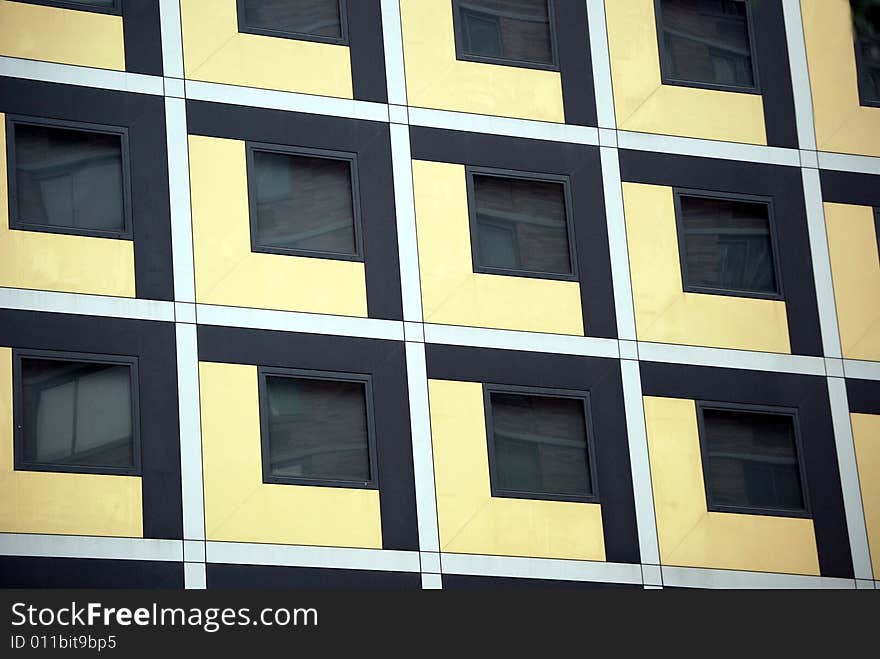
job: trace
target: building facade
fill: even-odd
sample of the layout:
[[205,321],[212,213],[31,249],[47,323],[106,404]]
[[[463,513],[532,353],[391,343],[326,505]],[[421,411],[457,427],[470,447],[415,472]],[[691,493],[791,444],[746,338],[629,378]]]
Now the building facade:
[[4,144],[0,233],[0,583],[8,587],[323,588],[877,588],[880,573],[880,8],[866,0],[0,0],[0,137]]

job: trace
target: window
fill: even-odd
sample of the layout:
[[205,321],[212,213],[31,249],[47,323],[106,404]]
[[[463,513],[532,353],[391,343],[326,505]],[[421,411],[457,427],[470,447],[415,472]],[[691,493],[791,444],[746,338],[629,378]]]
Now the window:
[[769,199],[759,197],[737,196],[676,189],[675,196],[684,291],[777,299],[781,299],[781,288],[778,267],[776,263],[771,206]]
[[340,0],[237,0],[237,8],[239,32],[339,44],[347,43],[347,33],[344,9],[345,3]]
[[112,238],[131,238],[130,205],[128,198],[128,160],[127,133],[125,129],[50,120],[9,117],[7,123],[11,224],[12,229],[42,231]]
[[16,0],[24,3],[43,5],[69,9],[92,11],[102,13],[121,14],[121,0]]
[[853,19],[854,39],[860,98],[861,104],[867,106],[880,106],[880,5],[874,0],[850,0]]
[[752,43],[748,2],[741,0],[655,0],[659,33],[661,69],[664,84],[674,84],[755,92],[759,88]]
[[567,178],[515,172],[469,168],[468,173],[472,252],[474,272],[572,280],[576,279],[575,261],[572,243]]
[[278,483],[370,488],[377,487],[372,421],[370,376],[265,368],[260,368],[261,425],[264,483]]
[[492,386],[486,388],[485,398],[492,492],[493,496],[504,497],[592,502],[597,500],[595,470],[590,455],[589,410],[587,394],[578,392],[513,388]]
[[248,173],[252,251],[354,260],[361,260],[359,209],[357,194],[355,155],[324,151],[285,148],[270,145],[248,144]]
[[715,511],[797,516],[807,516],[808,512],[795,411],[779,408],[760,408],[709,403],[698,403],[704,474],[709,509]]
[[22,470],[55,471],[112,474],[139,474],[140,462],[138,434],[137,362],[136,358],[15,350],[14,355],[15,408],[15,469]]
[[454,0],[453,5],[457,55],[457,59],[538,68],[554,69],[556,65],[552,12],[548,0]]

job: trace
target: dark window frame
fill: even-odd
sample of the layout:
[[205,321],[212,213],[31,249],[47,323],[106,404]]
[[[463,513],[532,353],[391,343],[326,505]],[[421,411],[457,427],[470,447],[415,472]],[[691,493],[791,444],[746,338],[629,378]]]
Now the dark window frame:
[[[364,262],[363,232],[358,173],[358,160],[357,153],[247,141],[246,146],[246,171],[248,195],[249,226],[252,252],[360,262]],[[300,156],[349,162],[349,166],[352,197],[352,210],[355,253],[351,254],[329,251],[279,247],[259,244],[257,234],[257,216],[256,173],[253,153],[257,151],[292,156]]]
[[[804,460],[803,442],[799,424],[798,409],[791,407],[698,400],[696,406],[703,481],[708,511],[780,517],[812,518],[810,499]],[[794,510],[775,508],[763,508],[756,506],[744,506],[717,504],[712,500],[709,472],[709,461],[704,413],[706,409],[738,412],[744,414],[770,414],[782,416],[789,416],[792,420],[796,458],[798,466],[798,474],[804,509]]]
[[249,26],[244,21],[244,0],[236,0],[237,28],[239,33],[250,34],[280,38],[348,46],[349,42],[349,35],[347,15],[347,0],[337,0],[339,8],[341,37],[332,37],[280,30],[262,28]]
[[[589,391],[552,388],[483,383],[483,400],[485,421],[491,496],[495,498],[507,498],[584,503],[600,503],[600,495],[597,464],[598,454],[596,448],[594,426],[592,419]],[[497,462],[495,453],[493,412],[491,402],[492,393],[528,395],[543,397],[581,400],[584,408],[587,460],[592,492],[588,495],[535,492],[502,489],[497,486]]]
[[459,17],[459,10],[462,0],[452,0],[453,25],[456,59],[460,61],[464,61],[498,65],[560,72],[560,66],[557,41],[557,32],[555,24],[554,0],[546,0],[548,13],[551,53],[551,63],[534,62],[500,57],[473,55],[463,52],[464,40],[462,21]]
[[[575,238],[575,229],[573,219],[570,176],[564,175],[518,171],[498,168],[467,165],[465,168],[472,266],[472,272],[477,273],[565,281],[579,281],[578,265]],[[562,184],[564,193],[565,216],[569,259],[571,270],[570,274],[551,273],[478,265],[479,251],[476,202],[474,182],[474,175],[501,178]]]
[[21,3],[39,5],[64,9],[78,10],[113,15],[122,15],[122,11],[121,0],[113,0],[113,7],[103,7],[76,2],[76,0],[13,0]]
[[[133,356],[111,355],[65,351],[13,348],[12,354],[13,368],[14,470],[44,472],[137,476],[142,476],[138,358]],[[133,467],[102,467],[32,462],[24,460],[24,394],[21,367],[22,359],[36,359],[57,361],[71,363],[95,363],[129,367],[131,395],[132,452]]]
[[[132,211],[131,186],[130,145],[127,127],[10,114],[6,116],[6,145],[9,228],[15,230],[104,238],[122,240],[134,240]],[[89,133],[97,133],[120,136],[122,170],[123,216],[125,224],[123,231],[111,231],[83,228],[43,225],[25,221],[18,215],[18,195],[16,178],[17,166],[15,147],[15,124],[65,129]]]
[[878,258],[880,258],[880,207],[876,207],[873,209],[874,213],[874,221],[875,235],[877,243],[878,249]]
[[[263,483],[270,484],[303,485],[313,486],[379,490],[379,481],[376,436],[372,383],[372,375],[359,373],[313,370],[266,366],[258,366],[258,376],[261,448],[261,460]],[[292,379],[337,381],[362,384],[364,386],[368,451],[370,481],[353,481],[340,479],[279,476],[271,474],[271,461],[267,377],[284,377]]]
[[[673,190],[675,218],[682,286],[684,292],[781,301],[785,301],[779,254],[779,243],[775,219],[773,198],[769,196],[721,192],[697,189],[674,187]],[[768,225],[771,250],[771,257],[777,290],[773,293],[764,293],[756,291],[744,291],[695,285],[688,283],[688,276],[684,221],[681,205],[682,196],[727,201],[738,201],[765,204],[768,209]]]
[[856,69],[858,94],[860,107],[880,107],[880,97],[876,100],[871,100],[866,98],[865,89],[863,82],[863,73],[865,69],[865,65],[854,23],[853,24],[853,46]]
[[657,33],[661,79],[661,83],[665,85],[743,93],[762,95],[762,90],[755,41],[756,32],[754,25],[753,12],[750,0],[730,0],[737,2],[744,2],[746,9],[746,22],[749,40],[750,59],[754,83],[753,86],[743,85],[728,85],[715,83],[697,82],[673,78],[669,73],[670,66],[669,55],[665,46],[662,13],[662,0],[654,0],[655,21]]

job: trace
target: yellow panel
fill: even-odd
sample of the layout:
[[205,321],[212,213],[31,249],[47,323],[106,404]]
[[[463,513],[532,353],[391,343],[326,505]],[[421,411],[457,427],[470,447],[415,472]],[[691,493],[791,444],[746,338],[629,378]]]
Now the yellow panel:
[[654,0],[626,0],[605,2],[616,114],[618,129],[759,144],[767,144],[761,95],[684,87],[662,84],[654,8]]
[[257,366],[211,363],[199,363],[206,526],[207,539],[211,540],[372,548],[382,548],[379,493],[375,490],[263,483]]
[[448,552],[596,560],[605,561],[604,539],[600,504],[594,504],[491,497],[482,385],[478,383],[429,380],[429,391],[433,449],[441,550]]
[[238,33],[236,0],[181,0],[181,10],[185,71],[186,78],[229,84],[346,98],[353,98],[350,55],[348,46],[277,37]]
[[662,564],[684,566],[819,575],[819,568],[814,529],[812,519],[715,512],[707,512],[695,403],[691,400],[651,397],[645,397],[644,402],[655,509]]
[[843,356],[847,358],[869,360],[880,360],[880,262],[874,218],[874,209],[870,207],[825,203],[825,217],[835,296]]
[[412,162],[424,317],[426,322],[580,335],[584,334],[580,296],[580,283],[574,282],[478,273],[473,273],[465,171],[464,165],[419,161]]
[[863,505],[868,536],[874,579],[880,578],[880,476],[880,419],[880,415],[852,413],[851,419]]
[[817,144],[821,150],[880,156],[880,109],[860,106],[854,50],[850,7],[847,0],[801,0],[801,5],[812,95]]
[[245,148],[243,141],[196,136],[189,136],[189,145],[193,231],[197,302],[203,303],[367,317],[366,284],[364,266],[361,262],[251,252]]
[[[0,160],[0,261],[0,286],[128,297],[135,297],[134,245],[132,241],[9,229],[7,161],[5,155]],[[6,154],[5,116],[0,112],[0,150]]]
[[143,537],[141,478],[128,476],[20,471],[14,471],[12,360],[12,349],[0,346],[0,532]]
[[558,122],[564,122],[561,76],[558,72],[520,67],[462,61],[456,59],[452,9],[450,0],[401,0],[400,7],[402,24],[408,101],[410,105],[466,112]]
[[125,70],[123,27],[122,17],[86,11],[65,9],[0,0],[0,55],[108,69]]
[[624,182],[623,189],[628,243],[638,338],[647,341],[785,353],[791,353],[785,305],[783,301],[708,294],[687,293],[683,292],[674,205],[673,189],[668,187]]

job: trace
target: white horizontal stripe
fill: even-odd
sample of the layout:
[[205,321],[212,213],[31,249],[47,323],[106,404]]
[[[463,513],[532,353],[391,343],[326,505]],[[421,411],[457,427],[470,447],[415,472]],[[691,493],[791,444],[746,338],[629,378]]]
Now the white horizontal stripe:
[[266,108],[338,117],[388,122],[388,112],[387,105],[378,103],[273,90],[244,87],[215,83],[187,80],[185,84],[187,99]]
[[295,312],[197,304],[197,318],[199,324],[311,333],[364,338],[372,338],[394,340],[403,340],[403,323],[399,321]]
[[873,380],[880,380],[880,362],[863,361],[859,360],[844,359],[844,373],[847,378],[851,378]]
[[32,290],[28,289],[0,288],[0,308],[60,313],[126,318],[143,320],[166,321],[174,321],[174,307],[173,302],[70,293]]
[[183,555],[182,540],[61,535],[0,533],[0,554],[9,556],[60,557],[135,560],[160,561],[182,561]]
[[77,66],[9,57],[0,56],[0,75],[48,82],[155,95],[163,96],[164,90],[163,79],[156,76]]
[[855,589],[855,580],[848,579],[812,576],[714,569],[662,566],[663,586],[672,586],[702,588],[741,589]]
[[596,128],[520,119],[413,107],[409,107],[409,120],[411,125],[453,130],[572,143],[577,144],[598,145],[598,129]]
[[618,340],[601,338],[550,334],[542,333],[432,324],[425,324],[425,341],[429,343],[482,347],[600,357],[617,358],[619,353]]
[[486,576],[578,581],[598,581],[602,582],[642,584],[641,565],[592,561],[480,555],[445,553],[441,553],[442,572],[448,574],[482,575]]
[[824,152],[819,152],[818,156],[819,162],[819,167],[823,169],[845,171],[880,175],[880,157],[874,157],[858,155]]
[[821,357],[794,355],[737,350],[644,342],[638,342],[639,360],[647,361],[754,370],[825,376],[825,364]]
[[618,148],[668,153],[673,154],[791,166],[800,166],[799,150],[767,146],[663,135],[625,131],[618,131]]
[[222,563],[348,569],[420,572],[419,552],[371,549],[283,545],[208,541],[207,546],[207,562],[212,563]]

